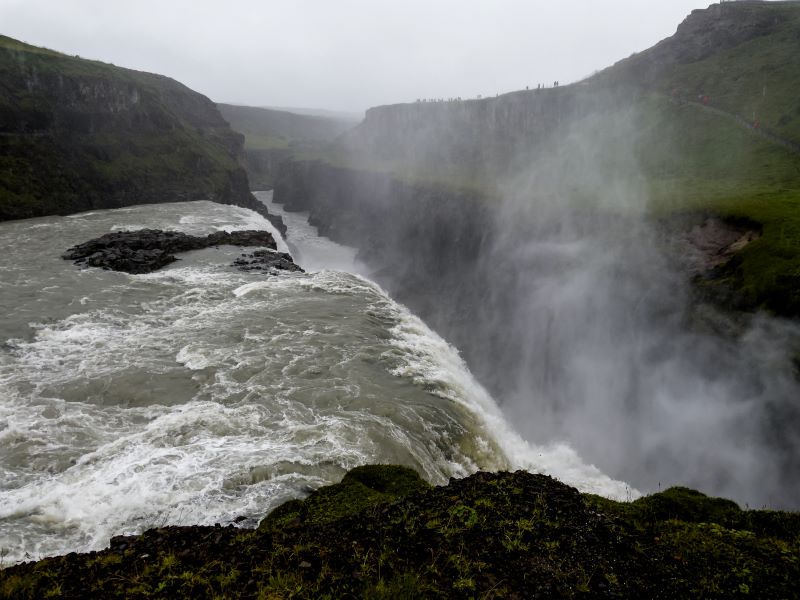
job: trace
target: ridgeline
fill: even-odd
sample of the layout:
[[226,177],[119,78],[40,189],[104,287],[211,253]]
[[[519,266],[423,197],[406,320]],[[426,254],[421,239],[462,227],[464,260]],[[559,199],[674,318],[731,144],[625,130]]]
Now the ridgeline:
[[264,207],[251,196],[242,160],[243,136],[232,131],[211,101],[170,78],[65,55],[0,36],[0,220],[15,219],[140,204],[204,199],[251,208],[265,214]]
[[340,135],[356,125],[357,121],[344,117],[320,116],[297,114],[282,110],[224,104],[217,104],[218,109],[234,130],[244,135],[244,159],[252,190],[271,189],[274,185],[276,176],[284,162],[313,153],[330,144]]
[[[747,2],[729,2],[692,12],[671,37],[576,84],[518,91],[481,99],[458,99],[374,107],[361,124],[315,154],[282,163],[274,175],[277,201],[301,204],[323,228],[339,232],[338,241],[365,249],[364,240],[353,236],[361,212],[369,213],[376,204],[401,213],[391,195],[396,183],[386,183],[379,195],[371,183],[377,177],[430,189],[429,196],[480,196],[491,210],[502,197],[520,203],[555,197],[564,206],[622,216],[627,211],[646,211],[652,218],[673,220],[690,229],[713,217],[732,223],[750,222],[761,234],[708,277],[698,278],[698,290],[729,309],[765,309],[781,316],[800,316],[800,107],[795,90],[800,88],[800,63],[797,59],[797,40],[800,33],[800,2]],[[346,197],[350,212],[334,214],[328,210],[329,196]],[[616,186],[634,198],[625,204],[602,196]],[[370,247],[364,253],[378,271],[386,267]],[[319,177],[297,181],[297,173],[319,173]],[[406,283],[381,281],[391,289],[407,287]],[[329,188],[331,179],[344,182]]]

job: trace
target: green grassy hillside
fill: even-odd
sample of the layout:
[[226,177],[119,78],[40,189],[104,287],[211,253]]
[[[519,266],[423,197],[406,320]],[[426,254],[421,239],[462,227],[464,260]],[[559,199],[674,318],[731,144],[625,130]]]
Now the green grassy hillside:
[[234,130],[242,134],[245,139],[244,165],[253,189],[268,189],[273,187],[276,175],[282,162],[294,158],[327,155],[326,149],[336,137],[356,125],[355,121],[342,118],[302,115],[280,110],[223,104],[217,104],[218,109]]
[[144,203],[196,199],[248,204],[250,200],[246,176],[239,162],[243,138],[231,130],[208,99],[167,77],[120,68],[108,64],[72,57],[0,36],[0,220]]
[[259,150],[281,148],[287,148],[293,143],[320,143],[329,142],[348,129],[355,125],[355,122],[325,117],[302,115],[280,110],[225,104],[217,104],[218,109],[234,130],[245,136],[245,150]]
[[774,2],[740,2],[715,5],[704,11],[697,11],[679,27],[677,33],[653,48],[620,63],[600,75],[598,79],[626,79],[668,95],[694,101],[700,101],[738,116],[750,123],[758,122],[760,127],[795,142],[800,142],[800,97],[797,92],[800,81],[799,39],[800,31],[800,2],[794,1]]
[[[564,202],[613,210],[644,209],[659,218],[713,215],[761,224],[763,237],[743,249],[726,270],[715,273],[722,284],[735,287],[739,305],[766,308],[785,315],[800,316],[800,95],[800,1],[784,2],[732,2],[693,12],[670,38],[611,67],[584,82],[555,89],[523,91],[483,100],[397,105],[370,109],[364,123],[340,140],[335,152],[316,156],[335,165],[395,173],[397,178],[479,191],[490,201],[502,194],[523,197],[546,193]],[[603,196],[616,185],[637,192],[638,201],[616,206]]]

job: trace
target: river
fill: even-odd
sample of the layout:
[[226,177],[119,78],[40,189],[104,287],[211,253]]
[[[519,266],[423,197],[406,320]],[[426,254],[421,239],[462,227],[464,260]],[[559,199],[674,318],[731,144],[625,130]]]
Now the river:
[[236,271],[229,263],[243,250],[224,246],[179,255],[180,260],[154,274],[134,275],[76,266],[59,257],[68,247],[110,231],[149,228],[176,230],[198,235],[220,230],[267,229],[279,237],[270,223],[253,211],[204,201],[151,205],[0,223],[0,559],[4,565],[56,554],[104,548],[112,535],[137,533],[154,526],[220,523],[252,528],[273,507],[340,479],[347,469],[367,463],[396,463],[411,466],[436,485],[481,469],[523,469],[549,473],[584,490],[619,498],[633,498],[637,492],[585,462],[566,444],[537,446],[523,440],[504,419],[494,400],[470,373],[457,350],[372,282],[352,250],[319,236],[302,213],[284,213],[267,191],[256,196],[287,221],[288,232],[278,249],[289,250],[307,273],[270,276]]

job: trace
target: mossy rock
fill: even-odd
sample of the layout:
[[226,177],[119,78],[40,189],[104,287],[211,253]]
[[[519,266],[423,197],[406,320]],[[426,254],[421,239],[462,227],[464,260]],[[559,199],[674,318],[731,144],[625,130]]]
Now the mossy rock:
[[800,514],[740,509],[735,503],[683,488],[672,488],[629,504],[582,494],[550,477],[528,473],[478,473],[433,489],[409,468],[393,466],[368,466],[352,470],[340,482],[277,508],[256,531],[229,527],[168,527],[114,540],[109,549],[95,553],[57,557],[0,570],[0,598],[350,598],[728,598],[747,594],[755,598],[794,598],[800,574]]
[[631,503],[631,509],[638,512],[642,517],[646,516],[649,521],[678,520],[695,523],[703,522],[714,523],[728,523],[738,520],[741,510],[735,502],[726,499],[710,497],[698,491],[684,487],[672,487],[662,492],[641,498]]
[[304,500],[290,500],[273,511],[259,524],[259,530],[268,530],[312,524],[316,525],[331,522],[343,517],[356,514],[374,505],[393,501],[430,488],[428,484],[411,468],[395,465],[367,465],[354,468],[346,474],[340,483],[318,489]]

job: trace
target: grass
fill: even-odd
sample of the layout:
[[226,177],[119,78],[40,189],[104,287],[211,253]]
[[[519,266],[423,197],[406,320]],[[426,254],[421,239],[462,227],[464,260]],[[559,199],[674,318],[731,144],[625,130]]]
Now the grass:
[[644,122],[648,124],[640,140],[642,166],[649,183],[652,211],[660,217],[684,213],[714,214],[733,219],[743,219],[761,224],[763,236],[739,253],[724,275],[754,306],[763,307],[779,314],[794,316],[800,315],[800,155],[757,135],[726,118],[693,105],[679,106],[660,96],[653,96],[644,105]]
[[30,53],[41,54],[49,56],[57,56],[64,57],[64,54],[46,48],[33,46],[28,44],[6,36],[0,35],[0,49],[4,49]]
[[[771,34],[757,37],[731,48],[721,50],[702,60],[685,64],[677,64],[658,83],[660,89],[667,94],[674,90],[694,99],[699,94],[708,95],[711,104],[749,120],[758,119],[762,126],[782,136],[800,142],[800,100],[796,92],[800,83],[800,61],[794,60],[797,52],[797,34],[800,27],[800,5],[796,2],[759,5],[750,9],[763,13],[769,11],[780,25]],[[735,7],[740,11],[750,7]]]

